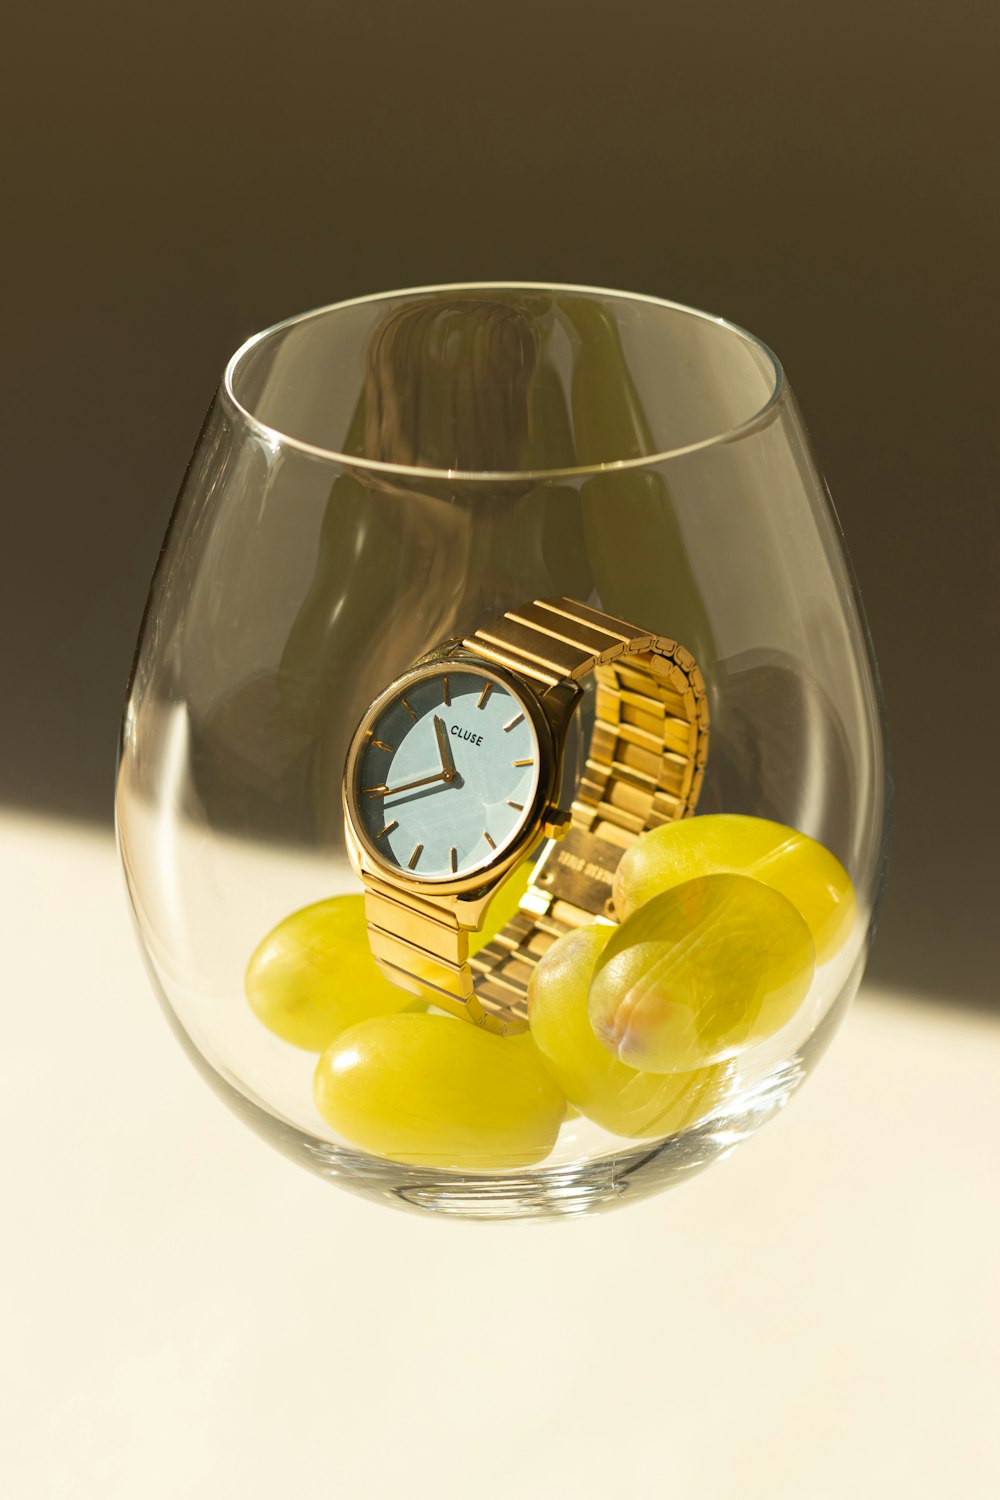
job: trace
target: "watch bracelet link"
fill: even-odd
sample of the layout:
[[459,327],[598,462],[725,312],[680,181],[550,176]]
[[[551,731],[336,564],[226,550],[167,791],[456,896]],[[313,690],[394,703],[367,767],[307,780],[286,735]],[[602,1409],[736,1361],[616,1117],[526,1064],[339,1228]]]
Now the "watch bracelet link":
[[519,909],[498,935],[469,958],[469,932],[446,907],[369,877],[365,906],[372,953],[389,978],[423,998],[497,1033],[514,1032],[527,1027],[527,988],[536,963],[558,937],[597,918],[608,919],[613,870],[638,834],[692,813],[699,797],[708,751],[709,716],[703,677],[690,652],[672,640],[652,634],[572,600],[561,598],[533,601],[512,609],[461,643],[490,663],[507,669],[538,695],[595,674],[596,684],[595,720],[582,777],[572,804],[570,830],[541,854]]

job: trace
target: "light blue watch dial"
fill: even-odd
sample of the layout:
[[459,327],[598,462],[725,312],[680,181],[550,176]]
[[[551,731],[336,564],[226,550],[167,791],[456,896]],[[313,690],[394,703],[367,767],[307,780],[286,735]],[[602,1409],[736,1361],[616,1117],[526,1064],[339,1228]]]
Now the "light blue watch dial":
[[462,876],[492,863],[518,834],[531,810],[539,779],[539,749],[535,729],[522,703],[505,684],[485,673],[463,666],[440,670],[410,682],[385,705],[364,731],[365,743],[358,758],[354,794],[358,814],[371,845],[386,862],[418,878],[433,879]]

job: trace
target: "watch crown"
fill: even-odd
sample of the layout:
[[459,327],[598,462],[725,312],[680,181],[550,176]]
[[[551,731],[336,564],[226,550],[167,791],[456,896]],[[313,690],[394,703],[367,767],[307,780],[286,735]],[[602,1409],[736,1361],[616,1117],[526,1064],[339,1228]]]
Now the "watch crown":
[[560,839],[568,832],[571,825],[571,813],[558,808],[551,808],[545,815],[542,822],[542,830],[545,837],[551,839]]

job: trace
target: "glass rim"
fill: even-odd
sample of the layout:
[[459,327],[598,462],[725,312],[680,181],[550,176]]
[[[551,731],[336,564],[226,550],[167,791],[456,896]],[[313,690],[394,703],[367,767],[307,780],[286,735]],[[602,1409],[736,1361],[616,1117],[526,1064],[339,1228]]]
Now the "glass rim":
[[[495,483],[584,478],[604,474],[646,469],[676,458],[733,442],[769,424],[785,396],[787,386],[782,363],[767,343],[735,322],[676,301],[646,294],[575,283],[488,280],[423,285],[368,294],[326,304],[281,320],[253,334],[241,344],[226,363],[220,393],[238,417],[272,449],[285,448],[353,470],[398,477],[436,481],[481,481]],[[279,332],[339,310],[387,300],[457,291],[518,291],[589,295],[657,306],[714,325],[761,353],[773,371],[774,383],[767,400],[745,419],[697,441],[638,457],[576,466],[525,470],[461,470],[395,463],[351,455],[342,451],[306,442],[267,424],[246,407],[235,393],[234,382],[240,364],[255,347]]]

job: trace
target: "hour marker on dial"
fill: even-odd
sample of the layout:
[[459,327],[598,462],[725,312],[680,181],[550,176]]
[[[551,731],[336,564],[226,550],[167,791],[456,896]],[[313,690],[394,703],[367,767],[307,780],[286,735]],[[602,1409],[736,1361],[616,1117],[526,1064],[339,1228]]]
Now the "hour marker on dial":
[[380,838],[391,832],[398,827],[398,820],[394,820],[381,829],[375,836],[376,838]]
[[483,836],[492,849],[496,849],[496,844],[488,831],[484,831]]
[[418,843],[415,847],[408,863],[408,868],[412,870],[415,868],[423,851],[423,845]]
[[522,767],[531,765],[534,763],[533,758],[524,758],[515,760],[511,763],[515,767]]
[[443,678],[443,701],[446,706],[450,706],[451,700],[450,696],[449,681],[446,674]]
[[452,872],[457,872],[457,850],[455,847],[451,847],[450,852],[450,863]]
[[393,747],[382,740],[374,737],[370,743],[374,746],[387,751],[392,751]]
[[384,783],[376,786],[362,789],[364,794],[370,796],[375,796],[387,794],[388,788]]
[[512,718],[502,726],[504,732],[509,732],[518,724],[522,721],[524,717],[523,713],[519,713]]
[[507,805],[512,808],[518,811],[523,811],[523,804],[507,799]]
[[493,681],[487,680],[478,701],[477,706],[478,709],[483,709],[493,688]]
[[400,701],[410,718],[415,721],[417,716],[405,698],[406,697],[401,697]]

